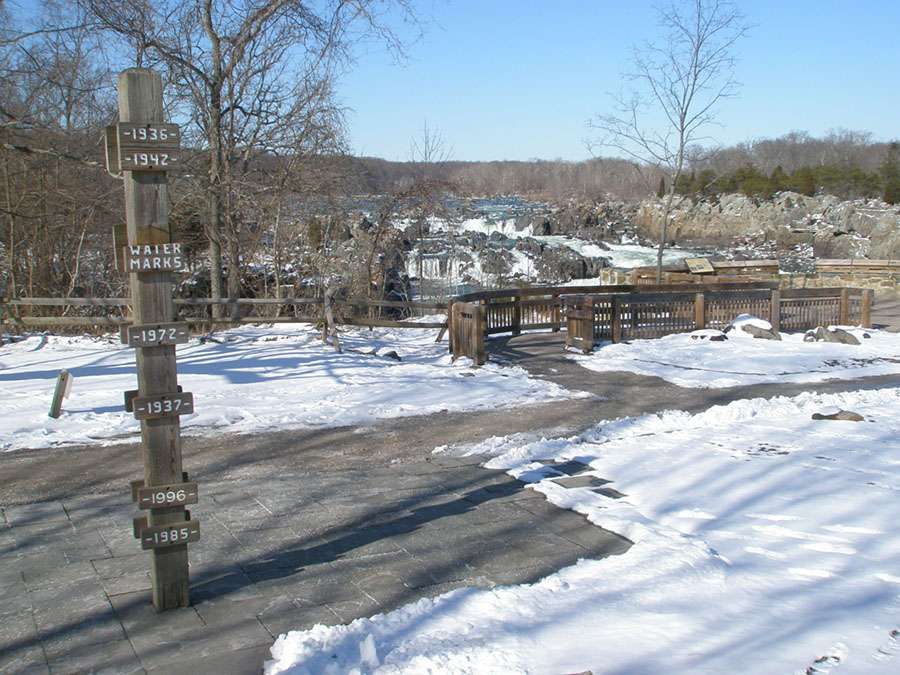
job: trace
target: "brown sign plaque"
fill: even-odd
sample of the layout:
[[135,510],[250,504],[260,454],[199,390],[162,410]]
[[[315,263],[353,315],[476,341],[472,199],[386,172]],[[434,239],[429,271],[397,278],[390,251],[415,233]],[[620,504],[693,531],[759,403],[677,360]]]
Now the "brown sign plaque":
[[174,345],[187,343],[190,337],[188,323],[164,323],[134,326],[127,326],[124,331],[124,343],[131,347],[148,347],[164,345]]
[[185,522],[145,527],[141,531],[141,547],[145,550],[197,542],[200,538],[200,532],[199,521],[195,520],[183,521]]
[[169,485],[146,487],[142,487],[137,490],[137,502],[140,509],[148,509],[161,507],[176,506],[198,503],[198,484],[194,482],[189,482]]
[[188,392],[179,393],[175,392],[156,396],[135,397],[132,401],[133,413],[136,419],[140,420],[152,418],[172,417],[194,413],[194,406],[192,393]]

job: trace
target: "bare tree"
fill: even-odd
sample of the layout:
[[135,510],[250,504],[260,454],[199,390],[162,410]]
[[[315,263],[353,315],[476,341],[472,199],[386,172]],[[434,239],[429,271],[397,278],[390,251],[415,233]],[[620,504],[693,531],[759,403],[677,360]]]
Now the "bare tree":
[[658,23],[664,33],[657,42],[648,42],[633,48],[633,73],[627,74],[632,86],[613,97],[613,112],[596,116],[589,124],[600,136],[597,145],[614,148],[666,175],[669,185],[663,209],[657,258],[657,282],[661,281],[662,256],[666,244],[668,219],[672,209],[676,184],[685,168],[687,148],[705,139],[702,135],[715,118],[718,104],[724,99],[735,95],[738,85],[733,75],[736,60],[733,49],[739,39],[747,34],[749,27],[740,11],[729,0],[690,0],[657,7]]
[[409,0],[325,0],[313,4],[302,0],[235,0],[225,3],[207,0],[82,0],[90,17],[110,33],[120,37],[134,64],[165,69],[176,95],[177,112],[190,118],[195,141],[204,151],[201,190],[207,197],[204,227],[209,242],[211,296],[223,298],[222,260],[227,260],[228,294],[238,294],[247,230],[255,216],[244,208],[248,175],[255,159],[263,153],[286,154],[304,152],[316,155],[341,149],[341,112],[335,101],[332,82],[352,59],[352,46],[359,40],[377,38],[399,53],[405,46],[389,23],[399,17],[417,22]]

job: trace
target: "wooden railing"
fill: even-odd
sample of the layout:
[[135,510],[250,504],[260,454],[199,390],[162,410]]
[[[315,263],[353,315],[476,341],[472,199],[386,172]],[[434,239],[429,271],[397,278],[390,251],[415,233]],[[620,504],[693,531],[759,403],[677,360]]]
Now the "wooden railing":
[[833,288],[829,289],[794,289],[781,291],[777,289],[704,289],[695,291],[647,292],[600,294],[564,297],[568,330],[567,345],[589,351],[596,341],[610,340],[616,342],[632,339],[651,338],[705,328],[723,328],[741,314],[749,314],[768,320],[775,330],[805,330],[825,325],[859,325],[871,328],[871,310],[874,292],[870,290]]
[[[13,299],[1,298],[0,303],[0,322],[14,328],[37,328],[116,327],[131,323],[130,313],[131,303],[130,298],[33,298]],[[233,298],[217,300],[205,298],[192,298],[173,300],[178,315],[172,319],[195,325],[218,325],[258,323],[319,323],[324,321],[324,298],[301,298],[261,299]],[[396,327],[447,328],[447,322],[411,322],[382,316],[385,309],[411,317],[448,308],[446,303],[432,303],[333,298],[331,310],[338,324],[349,325]],[[51,309],[57,314],[70,314],[61,316],[20,315],[24,307]],[[221,318],[209,317],[207,310],[215,304],[226,308],[227,317]]]

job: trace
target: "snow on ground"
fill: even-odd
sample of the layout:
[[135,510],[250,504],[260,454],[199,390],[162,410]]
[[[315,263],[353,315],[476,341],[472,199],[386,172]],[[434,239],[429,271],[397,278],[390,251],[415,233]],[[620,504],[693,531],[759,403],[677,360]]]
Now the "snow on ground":
[[[900,671],[900,503],[899,389],[739,401],[695,415],[676,411],[600,423],[578,437],[526,442],[520,437],[495,438],[467,450],[496,456],[487,466],[507,470],[560,506],[584,513],[594,523],[630,538],[635,544],[625,554],[598,561],[584,560],[535,584],[486,590],[462,589],[347,625],[288,633],[275,643],[266,673],[643,673],[822,673],[826,672],[893,673]],[[566,488],[555,482],[546,460],[582,462],[599,487]],[[864,421],[813,421],[811,414],[834,407],[857,411]]]
[[[178,382],[194,396],[195,413],[181,417],[183,433],[252,432],[274,429],[361,424],[388,417],[495,407],[572,396],[556,384],[530,378],[522,368],[493,365],[473,370],[470,360],[463,358],[452,364],[446,341],[435,343],[437,329],[346,329],[340,336],[343,353],[338,354],[310,325],[247,326],[214,334],[207,340],[192,338],[189,344],[177,346]],[[67,337],[41,333],[0,347],[0,451],[78,443],[108,442],[139,434],[140,424],[124,410],[123,391],[136,388],[135,351],[120,344],[118,335],[101,337]],[[65,367],[74,377],[71,393],[58,420],[48,416],[58,373]],[[387,354],[395,350],[400,362]]]
[[716,388],[772,382],[819,382],[836,378],[840,379],[900,373],[900,339],[895,333],[846,327],[847,331],[859,338],[859,345],[824,342],[803,342],[804,333],[781,333],[782,341],[746,338],[740,340],[741,331],[729,331],[727,340],[719,342],[708,340],[710,331],[699,331],[693,334],[676,334],[657,339],[643,339],[615,344],[605,343],[586,356],[572,353],[570,357],[583,366],[597,372],[624,371],[662,378],[681,387]]

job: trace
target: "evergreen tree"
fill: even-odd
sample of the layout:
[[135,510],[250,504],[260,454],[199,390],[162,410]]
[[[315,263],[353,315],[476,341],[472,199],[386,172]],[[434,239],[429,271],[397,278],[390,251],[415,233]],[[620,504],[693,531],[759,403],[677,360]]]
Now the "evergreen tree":
[[665,181],[664,177],[661,177],[659,185],[657,192],[657,198],[661,199],[665,197],[666,191]]
[[895,141],[890,143],[885,161],[879,168],[879,173],[881,180],[882,194],[882,198],[886,203],[893,204],[900,203],[900,142]]

